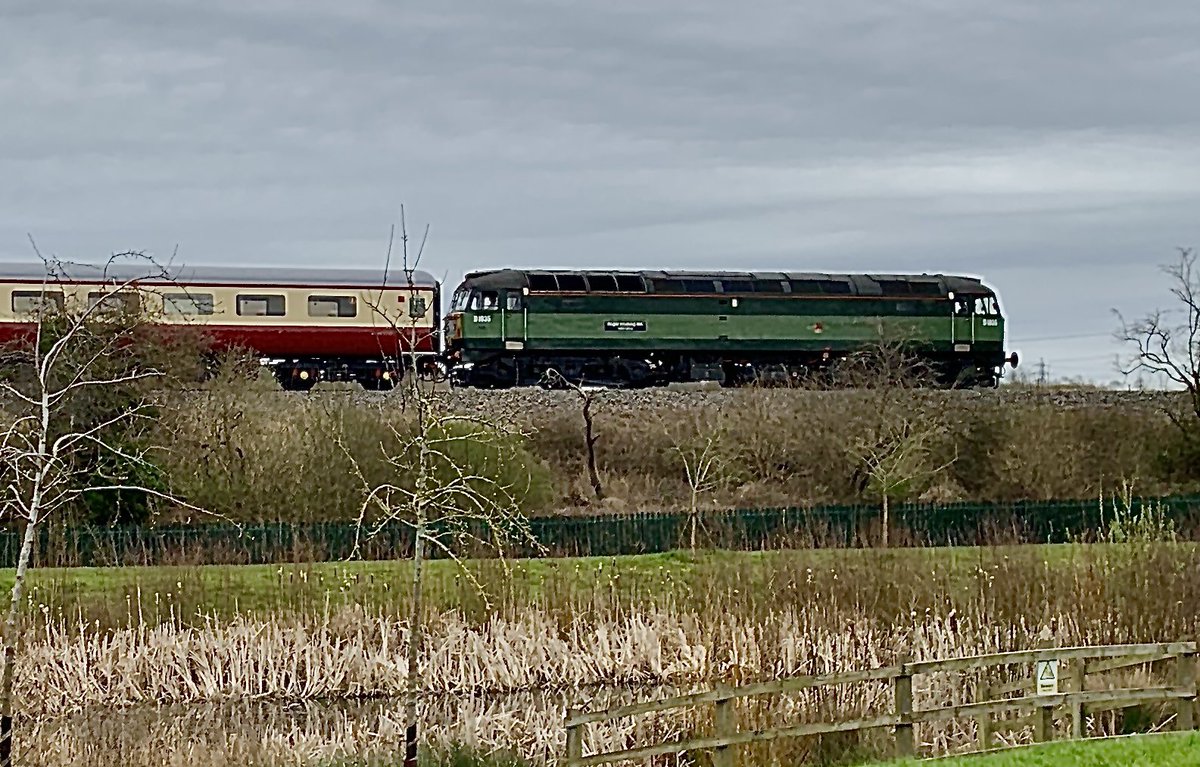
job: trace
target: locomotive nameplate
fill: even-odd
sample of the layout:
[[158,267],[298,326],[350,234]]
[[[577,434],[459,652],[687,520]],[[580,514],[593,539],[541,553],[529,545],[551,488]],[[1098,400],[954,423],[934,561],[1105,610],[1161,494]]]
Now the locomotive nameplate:
[[610,320],[605,322],[604,327],[605,331],[631,332],[646,331],[646,322],[639,320],[635,321],[631,320]]

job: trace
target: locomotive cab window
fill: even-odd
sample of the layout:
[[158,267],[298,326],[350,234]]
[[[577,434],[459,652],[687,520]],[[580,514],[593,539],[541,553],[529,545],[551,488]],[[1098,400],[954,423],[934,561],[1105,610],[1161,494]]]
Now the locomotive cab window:
[[163,306],[165,314],[171,316],[193,316],[212,315],[214,311],[214,296],[210,293],[170,293],[163,296]]
[[116,292],[88,292],[88,310],[94,309],[101,314],[134,313],[140,311],[141,305],[140,295],[127,291],[118,291]]
[[477,291],[472,294],[470,309],[489,311],[499,309],[499,295],[497,291]]
[[260,295],[238,294],[236,301],[236,309],[238,316],[273,316],[280,317],[286,315],[286,300],[284,295]]
[[992,296],[983,296],[975,298],[975,314],[985,316],[992,317],[999,316],[999,311],[996,299]]
[[13,290],[11,300],[11,307],[14,314],[38,314],[42,312],[62,311],[64,307],[64,297],[62,291],[22,290]]
[[463,287],[459,287],[455,292],[452,300],[451,311],[460,312],[467,309],[470,295],[470,291]]
[[357,316],[357,298],[353,296],[339,296],[309,295],[307,304],[309,317],[328,317],[351,318]]

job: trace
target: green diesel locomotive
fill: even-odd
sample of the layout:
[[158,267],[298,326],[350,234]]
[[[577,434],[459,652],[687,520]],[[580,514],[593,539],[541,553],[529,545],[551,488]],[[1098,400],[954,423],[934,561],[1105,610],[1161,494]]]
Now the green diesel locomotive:
[[994,291],[975,278],[947,275],[899,275],[643,271],[560,271],[507,269],[469,273],[455,292],[446,321],[445,338],[452,379],[457,385],[485,387],[534,386],[554,370],[570,381],[612,386],[655,386],[674,382],[717,381],[727,385],[794,379],[885,339],[897,339],[928,362],[947,386],[996,386],[1007,362],[1016,365],[1016,355],[1004,356],[1004,320]]

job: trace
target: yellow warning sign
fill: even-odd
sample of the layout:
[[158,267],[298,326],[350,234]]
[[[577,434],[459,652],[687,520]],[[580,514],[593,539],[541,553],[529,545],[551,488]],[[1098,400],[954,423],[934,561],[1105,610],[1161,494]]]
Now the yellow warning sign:
[[1058,679],[1059,663],[1057,659],[1037,661],[1035,665],[1035,672],[1036,694],[1041,695],[1052,695],[1058,693]]

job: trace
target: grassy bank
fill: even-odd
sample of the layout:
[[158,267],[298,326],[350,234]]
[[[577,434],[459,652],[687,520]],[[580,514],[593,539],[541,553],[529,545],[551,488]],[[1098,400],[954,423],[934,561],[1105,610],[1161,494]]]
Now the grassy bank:
[[[1116,738],[1093,742],[1075,742],[1035,746],[1006,752],[940,760],[934,764],[944,767],[1192,767],[1200,763],[1200,733],[1187,733]],[[916,767],[920,761],[888,762],[877,767]]]
[[[1025,546],[881,549],[808,549],[765,552],[683,551],[639,556],[468,561],[464,567],[444,559],[427,563],[426,588],[432,610],[456,609],[476,613],[505,605],[549,605],[558,602],[594,601],[601,594],[609,604],[691,604],[707,595],[733,590],[751,596],[800,587],[834,588],[846,593],[880,586],[881,574],[904,573],[903,583],[891,584],[897,597],[910,591],[906,604],[923,592],[961,593],[979,588],[981,577],[1014,576],[1026,583],[1047,578],[1076,578],[1099,564],[1117,564],[1129,549],[1111,544],[1029,545]],[[172,607],[176,616],[277,612],[313,613],[350,604],[387,613],[406,611],[411,569],[407,560],[300,564],[36,569],[29,574],[29,606],[118,626],[139,606],[142,620],[153,619]],[[1191,556],[1195,544],[1157,544],[1140,555]],[[0,589],[11,589],[12,570],[0,572]]]
[[[711,438],[722,468],[712,488],[699,500],[707,508],[877,502],[853,447],[879,430],[860,391],[737,390],[717,394],[600,392],[594,408],[597,452],[605,499],[598,501],[585,478],[582,418],[574,392],[452,392],[448,408],[486,416],[524,430],[519,462],[525,510],[531,513],[658,511],[685,507],[690,496],[684,454]],[[193,503],[240,521],[307,521],[352,518],[364,490],[353,467],[356,462],[373,481],[387,474],[381,451],[395,440],[390,428],[408,429],[412,417],[399,395],[365,400],[344,396],[286,397],[275,391],[216,387],[187,395],[164,410],[163,430],[173,441],[157,458],[174,489]],[[1152,407],[1103,405],[1063,408],[1051,400],[1007,401],[988,396],[909,392],[906,411],[945,423],[929,447],[928,466],[946,468],[898,491],[895,500],[1000,501],[1093,497],[1117,492],[1129,481],[1145,496],[1184,493],[1195,489],[1197,476],[1167,418]]]

